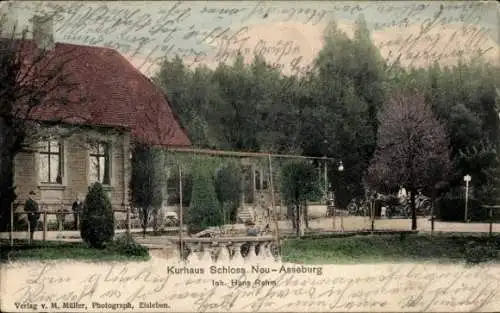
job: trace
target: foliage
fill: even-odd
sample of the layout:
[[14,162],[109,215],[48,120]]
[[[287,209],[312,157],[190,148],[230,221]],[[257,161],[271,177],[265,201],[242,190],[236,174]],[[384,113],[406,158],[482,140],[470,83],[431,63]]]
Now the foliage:
[[89,187],[89,191],[85,199],[81,223],[81,238],[87,243],[96,248],[102,248],[113,239],[114,233],[114,215],[110,201],[103,187],[100,183],[94,183]]
[[280,185],[281,197],[286,205],[294,208],[294,218],[295,216],[294,226],[298,236],[301,229],[300,218],[302,215],[307,223],[308,218],[307,211],[307,201],[315,198],[318,192],[319,186],[317,179],[317,171],[312,163],[304,161],[292,161],[282,167],[280,177]]
[[205,169],[200,165],[198,165],[193,172],[193,184],[190,205],[185,214],[185,219],[190,233],[195,233],[211,226],[217,226],[223,224],[223,217],[219,205],[214,187],[214,179],[213,174]]
[[285,204],[298,205],[316,195],[319,186],[317,182],[317,171],[313,165],[304,161],[292,161],[282,167],[280,176],[281,186],[281,196]]
[[363,195],[364,191],[362,181],[375,147],[378,122],[376,116],[386,96],[383,84],[385,77],[383,60],[370,38],[370,33],[362,15],[356,22],[354,35],[352,39],[339,29],[333,20],[327,27],[324,34],[325,44],[315,61],[315,71],[311,80],[315,108],[311,108],[314,117],[309,123],[308,130],[303,135],[303,142],[308,143],[309,147],[304,149],[308,154],[333,156],[342,160],[346,169],[341,173],[331,170],[329,174],[329,181],[333,182],[333,187],[336,191],[337,201],[341,206],[346,206],[352,197]]
[[463,175],[470,174],[473,178],[473,186],[492,186],[492,182],[485,179],[484,171],[490,171],[496,168],[495,163],[488,163],[489,158],[484,158],[485,154],[476,152],[491,150],[491,143],[497,143],[500,132],[498,114],[499,107],[498,88],[498,67],[478,59],[467,63],[462,61],[455,65],[447,67],[443,67],[436,64],[426,69],[412,70],[406,70],[399,68],[397,72],[398,80],[391,81],[393,89],[399,89],[408,84],[416,86],[425,93],[426,101],[433,109],[438,118],[445,123],[450,139],[452,160],[455,167],[454,175],[448,178],[448,189],[463,185]]
[[122,255],[128,256],[145,257],[149,256],[149,252],[148,248],[138,243],[134,239],[131,234],[124,233],[116,238],[110,248]]
[[[464,221],[465,217],[465,202],[463,196],[453,196],[449,194],[446,194],[437,201],[437,219],[444,221]],[[478,199],[470,198],[468,202],[468,216],[471,221],[482,221],[486,220],[487,213],[486,209],[482,208],[481,205],[482,204]]]
[[498,150],[498,145],[483,141],[471,147],[469,147],[460,151],[458,156],[465,169],[476,174],[471,177],[474,185],[478,186],[476,195],[483,203],[496,204],[500,197],[500,157],[497,152]]
[[135,145],[132,156],[132,173],[130,183],[131,201],[133,206],[138,208],[144,236],[150,220],[157,213],[162,204],[166,178],[166,173],[164,159],[162,150],[158,148]]
[[222,208],[224,221],[231,222],[235,222],[236,218],[237,210],[238,209],[242,193],[241,182],[242,178],[240,166],[235,162],[228,162],[217,170],[214,183],[218,201]]
[[497,257],[497,250],[495,246],[492,242],[483,243],[479,243],[475,241],[469,241],[465,246],[465,254],[466,262],[470,264],[476,264],[485,262],[493,260]]
[[436,118],[431,108],[425,102],[423,95],[417,92],[407,90],[392,96],[391,100],[384,106],[379,117],[380,125],[378,133],[377,149],[371,162],[368,173],[367,180],[371,187],[382,193],[396,189],[402,183],[411,193],[412,229],[416,229],[416,217],[415,196],[418,190],[429,186],[433,187],[440,182],[447,179],[452,167],[450,160],[449,142],[446,133],[446,129]]
[[[165,61],[154,81],[168,94],[174,110],[198,147],[223,149],[260,151],[334,157],[343,161],[346,170],[341,173],[335,171],[335,165],[329,164],[328,178],[336,192],[338,205],[344,206],[354,197],[364,196],[364,180],[379,139],[377,134],[380,123],[378,115],[383,105],[406,90],[419,90],[419,101],[427,105],[448,134],[452,172],[437,183],[437,177],[424,176],[421,183],[424,193],[440,193],[464,184],[462,178],[467,173],[473,177],[473,184],[488,186],[490,194],[495,183],[484,172],[492,173],[498,167],[495,162],[480,155],[465,157],[474,147],[480,151],[483,143],[497,143],[500,132],[498,113],[498,67],[478,59],[445,67],[437,64],[424,68],[403,68],[398,63],[387,65],[373,43],[364,18],[360,15],[356,22],[353,37],[348,37],[332,20],[324,31],[325,44],[314,61],[312,71],[286,76],[265,62],[261,56],[255,56],[250,64],[245,64],[241,54],[231,64],[220,64],[213,70],[206,67],[191,69],[184,65],[181,58]],[[398,173],[391,181],[398,180]]]

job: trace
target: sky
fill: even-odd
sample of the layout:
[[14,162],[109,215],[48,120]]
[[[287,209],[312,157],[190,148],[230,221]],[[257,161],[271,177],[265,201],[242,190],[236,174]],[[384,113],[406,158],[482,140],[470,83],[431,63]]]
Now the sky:
[[249,62],[255,53],[262,53],[269,62],[281,68],[284,73],[299,73],[306,70],[323,45],[322,33],[328,22],[335,20],[341,30],[352,36],[354,21],[362,14],[372,32],[372,40],[387,60],[392,61],[398,58],[407,66],[425,66],[436,61],[445,64],[453,64],[461,57],[471,58],[480,54],[492,62],[498,62],[500,41],[498,27],[499,7],[496,2],[408,1],[347,2],[335,1],[199,1],[179,2],[171,1],[137,2],[133,1],[111,2],[22,1],[2,5],[2,12],[8,13],[9,21],[18,23],[18,29],[31,26],[29,19],[34,15],[52,14],[54,18],[54,38],[59,42],[107,47],[118,50],[147,75],[152,75],[161,61],[179,54],[191,67],[203,64],[213,67],[220,62],[229,62],[240,50]]

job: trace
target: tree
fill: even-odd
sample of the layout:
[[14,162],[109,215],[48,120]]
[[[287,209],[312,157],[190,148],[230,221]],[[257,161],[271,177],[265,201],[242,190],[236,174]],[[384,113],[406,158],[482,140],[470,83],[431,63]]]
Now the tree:
[[215,132],[220,139],[222,149],[234,149],[242,151],[259,151],[258,133],[261,131],[256,103],[256,99],[252,99],[252,91],[255,86],[252,72],[249,67],[245,65],[243,56],[240,54],[235,59],[231,66],[220,64],[214,72],[214,80],[219,87],[219,91],[220,101],[213,113],[214,124]]
[[[14,159],[21,150],[35,142],[42,137],[50,135],[40,128],[40,124],[36,122],[36,111],[49,109],[75,101],[79,102],[80,98],[72,93],[76,86],[70,80],[69,64],[74,58],[75,54],[71,51],[63,55],[59,54],[55,58],[46,48],[37,48],[33,42],[22,39],[17,39],[16,29],[13,29],[11,38],[0,38],[0,162],[0,229],[6,229],[9,221],[11,203],[16,199],[14,180]],[[0,22],[0,29],[5,26]]]
[[367,180],[371,186],[380,192],[396,189],[402,183],[411,193],[412,229],[417,229],[416,218],[415,195],[419,189],[435,185],[441,181],[447,179],[451,169],[449,142],[446,132],[446,128],[436,118],[430,106],[426,104],[423,94],[417,91],[407,90],[394,94],[384,106],[379,116],[379,123],[377,147],[369,168]]
[[287,206],[293,207],[294,213],[294,223],[297,236],[300,236],[301,232],[301,219],[304,218],[307,220],[307,201],[317,193],[319,188],[317,170],[312,164],[304,161],[294,161],[284,165],[281,169],[280,184],[281,196]]
[[378,125],[376,115],[385,98],[384,81],[385,81],[384,62],[370,38],[370,33],[362,16],[356,22],[354,37],[350,38],[336,26],[335,21],[331,21],[324,30],[324,45],[314,62],[315,68],[309,79],[309,86],[312,95],[311,100],[304,111],[302,134],[303,152],[308,155],[321,156],[325,155],[341,159],[345,165],[345,170],[341,176],[342,183],[339,183],[339,176],[333,171],[329,172],[330,181],[334,182],[338,203],[342,206],[346,205],[354,196],[360,196],[364,194],[363,179],[376,146],[376,133]]
[[172,109],[176,113],[185,129],[193,145],[200,147],[210,147],[216,144],[217,140],[212,132],[214,125],[206,123],[210,118],[211,110],[217,105],[218,87],[214,83],[212,77],[214,72],[206,67],[198,67],[193,71],[186,66],[181,58],[177,56],[170,61],[167,57],[161,65],[160,69],[152,80],[168,95],[168,99]]
[[102,248],[114,238],[114,215],[111,203],[105,191],[100,183],[94,183],[89,187],[89,191],[85,199],[80,231],[82,239],[91,246],[97,248]]
[[[146,231],[151,218],[155,218],[162,205],[164,191],[165,187],[166,173],[164,164],[163,151],[158,148],[141,145],[136,145],[133,150],[132,159],[132,173],[130,182],[131,200],[134,207],[138,209],[144,236],[146,235]],[[157,226],[155,221],[154,229]]]
[[211,226],[217,226],[223,224],[223,217],[217,200],[217,196],[214,187],[213,173],[200,165],[197,165],[193,173],[193,182],[190,206],[186,213],[186,223],[191,233],[199,231]]
[[241,185],[241,181],[242,177],[241,172],[241,168],[234,162],[229,162],[218,169],[217,170],[215,180],[215,189],[218,201],[222,209],[224,221],[235,222],[237,211],[240,201],[242,192]]

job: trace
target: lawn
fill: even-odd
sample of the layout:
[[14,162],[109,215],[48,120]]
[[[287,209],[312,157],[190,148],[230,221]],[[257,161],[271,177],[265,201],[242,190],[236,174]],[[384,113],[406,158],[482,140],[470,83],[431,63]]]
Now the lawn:
[[[472,241],[484,243],[488,240],[484,235],[460,234],[451,233],[432,236],[425,234],[393,235],[375,235],[346,237],[342,238],[296,239],[287,240],[282,247],[283,261],[309,264],[358,263],[389,262],[425,262],[452,263],[465,261],[468,253],[466,247],[467,243]],[[500,247],[500,236],[493,239],[498,250]],[[500,258],[497,256],[493,261],[498,262]]]
[[2,241],[0,247],[0,261],[25,261],[54,260],[69,259],[74,260],[97,261],[145,261],[150,259],[149,255],[140,256],[130,255],[116,244],[112,244],[108,247],[104,249],[94,249],[81,242],[39,241],[35,241],[29,244],[24,240],[16,240],[14,247],[10,247],[6,241]]

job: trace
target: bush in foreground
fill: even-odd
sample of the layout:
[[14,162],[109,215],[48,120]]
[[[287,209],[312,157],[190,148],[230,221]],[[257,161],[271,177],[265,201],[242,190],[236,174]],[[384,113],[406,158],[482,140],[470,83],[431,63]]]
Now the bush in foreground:
[[465,246],[465,259],[468,264],[477,264],[490,261],[496,258],[497,254],[496,248],[493,242],[480,243],[475,241],[469,241]]
[[81,224],[81,236],[83,240],[91,246],[97,248],[102,248],[113,239],[114,233],[114,219],[112,207],[109,199],[100,183],[95,183],[89,187],[89,191],[85,200]]
[[149,256],[149,252],[148,248],[136,242],[132,236],[132,235],[126,233],[121,235],[113,241],[112,249],[122,255],[130,256],[143,257]]

